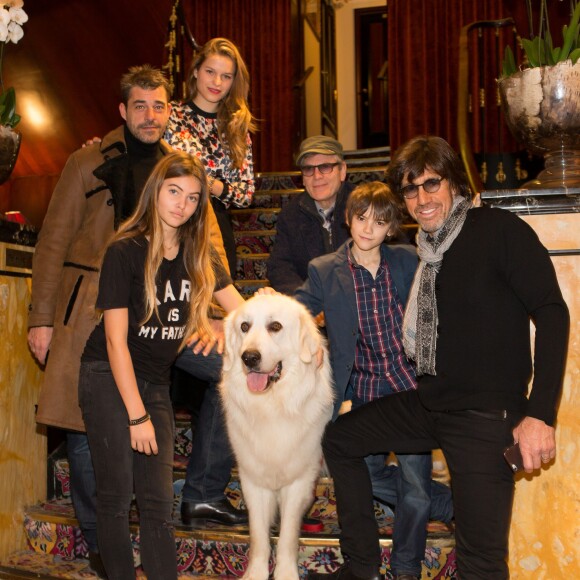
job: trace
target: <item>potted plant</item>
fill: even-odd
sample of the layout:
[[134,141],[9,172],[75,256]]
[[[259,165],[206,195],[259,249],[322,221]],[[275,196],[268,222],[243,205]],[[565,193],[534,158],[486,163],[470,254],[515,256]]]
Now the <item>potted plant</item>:
[[[571,16],[569,24],[562,28],[562,46],[554,46],[549,26],[547,6],[547,0],[541,0],[538,35],[520,41],[527,60],[520,70],[516,65],[511,47],[506,47],[502,76],[498,82],[504,113],[508,126],[516,139],[524,144],[531,151],[545,156],[545,170],[541,172],[537,179],[523,186],[529,188],[571,188],[580,187],[580,62],[580,42],[579,38],[580,2],[574,0],[571,4]],[[531,2],[528,0],[527,4],[531,22]]]
[[16,43],[23,37],[22,25],[29,19],[23,8],[23,0],[0,0],[0,183],[5,182],[10,175],[15,164],[20,147],[21,135],[15,128],[21,118],[16,112],[16,95],[13,87],[5,88],[2,71],[3,60],[5,48],[9,42]]

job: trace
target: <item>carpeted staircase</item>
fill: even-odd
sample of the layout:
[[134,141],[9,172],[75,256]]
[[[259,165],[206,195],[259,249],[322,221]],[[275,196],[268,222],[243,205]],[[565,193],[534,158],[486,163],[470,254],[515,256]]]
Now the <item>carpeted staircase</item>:
[[[87,547],[74,515],[70,499],[68,467],[65,450],[62,445],[49,457],[48,474],[48,501],[26,508],[23,522],[30,549],[12,555],[0,564],[0,578],[83,579],[96,578],[88,566]],[[191,426],[189,413],[178,410],[176,416],[175,468],[174,472],[176,548],[180,578],[207,576],[235,577],[242,576],[247,565],[249,536],[247,527],[227,527],[211,524],[194,528],[183,527],[179,519],[180,492],[191,447]],[[257,177],[258,188],[252,209],[232,211],[238,249],[238,267],[235,276],[236,285],[244,295],[249,296],[259,287],[267,285],[266,260],[275,236],[276,219],[281,207],[302,190],[300,173],[296,172],[262,174]],[[342,563],[338,543],[338,526],[332,481],[321,476],[316,489],[316,499],[308,516],[321,520],[324,531],[313,533],[301,533],[299,561],[301,576],[305,577],[309,570],[330,573]],[[431,521],[422,579],[450,580],[456,578],[454,537],[447,525]],[[357,154],[349,164],[348,178],[355,183],[383,178],[385,156],[364,161]],[[377,504],[376,511],[381,534],[383,572],[387,579],[392,578],[389,567],[392,526],[392,519]],[[140,566],[138,513],[134,509],[131,515],[135,560],[138,577],[145,578]],[[226,493],[236,506],[243,502],[239,481],[234,470]],[[278,532],[274,527],[272,534],[273,558]]]
[[[48,501],[26,508],[24,523],[30,550],[13,554],[0,565],[0,578],[38,578],[81,579],[96,578],[88,566],[87,547],[74,515],[70,498],[68,467],[64,446],[60,446],[49,459]],[[180,579],[202,576],[234,577],[243,575],[247,565],[249,536],[247,526],[226,527],[215,524],[208,524],[193,528],[182,525],[178,518],[181,487],[184,479],[191,438],[190,416],[186,412],[176,411],[177,435],[176,439],[174,484],[175,502],[176,549]],[[309,571],[331,572],[342,563],[338,543],[338,528],[335,500],[331,480],[321,476],[316,489],[316,499],[308,516],[323,522],[323,531],[316,533],[302,533],[299,552],[299,564],[302,577]],[[449,580],[455,577],[455,559],[453,535],[447,526],[439,522],[430,522],[428,543],[423,570],[423,578]],[[392,518],[376,504],[377,523],[381,529],[381,540],[384,574],[390,579],[389,561],[391,544]],[[145,577],[140,565],[138,513],[133,508],[131,516],[135,560],[138,577]],[[238,507],[243,501],[239,482],[235,469],[226,493],[231,502]],[[272,531],[272,544],[276,545],[277,531],[276,527]]]

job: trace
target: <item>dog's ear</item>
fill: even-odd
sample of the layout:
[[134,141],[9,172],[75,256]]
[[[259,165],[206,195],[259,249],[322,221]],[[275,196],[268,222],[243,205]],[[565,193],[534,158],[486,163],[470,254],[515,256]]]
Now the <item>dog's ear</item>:
[[227,316],[224,322],[225,344],[225,348],[223,358],[223,371],[228,371],[232,368],[238,348],[237,349],[238,339],[238,334],[236,326],[237,326],[236,321],[237,317],[235,312],[233,312]]
[[320,348],[320,336],[315,324],[310,315],[305,311],[300,313],[300,360],[306,364],[311,363],[313,358]]

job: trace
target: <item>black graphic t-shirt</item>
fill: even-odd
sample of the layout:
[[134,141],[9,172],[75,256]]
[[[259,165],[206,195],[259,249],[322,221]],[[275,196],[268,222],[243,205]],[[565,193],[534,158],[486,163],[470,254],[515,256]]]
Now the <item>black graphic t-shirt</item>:
[[[142,379],[161,384],[170,382],[170,369],[178,353],[179,346],[183,340],[188,313],[192,282],[189,278],[183,263],[183,246],[174,260],[163,259],[158,272],[156,281],[159,318],[154,313],[151,319],[142,324],[145,312],[144,273],[148,242],[144,237],[116,242],[108,248],[103,263],[100,276],[99,291],[96,307],[103,310],[127,308],[129,324],[127,341],[136,376]],[[90,336],[82,357],[83,361],[108,361],[104,323],[104,318]],[[218,259],[214,260],[217,280],[215,290],[220,290],[232,282]]]

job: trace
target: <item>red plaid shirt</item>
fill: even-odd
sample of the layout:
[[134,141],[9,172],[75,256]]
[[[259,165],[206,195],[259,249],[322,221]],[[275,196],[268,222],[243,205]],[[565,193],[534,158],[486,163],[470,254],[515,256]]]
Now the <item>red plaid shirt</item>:
[[349,266],[353,277],[358,312],[359,328],[359,335],[356,346],[355,359],[349,385],[353,389],[354,397],[360,401],[367,402],[383,396],[417,388],[415,370],[405,355],[402,344],[403,307],[394,284],[385,255],[381,251],[381,263],[374,279],[367,269],[357,264],[349,247],[347,254]]

